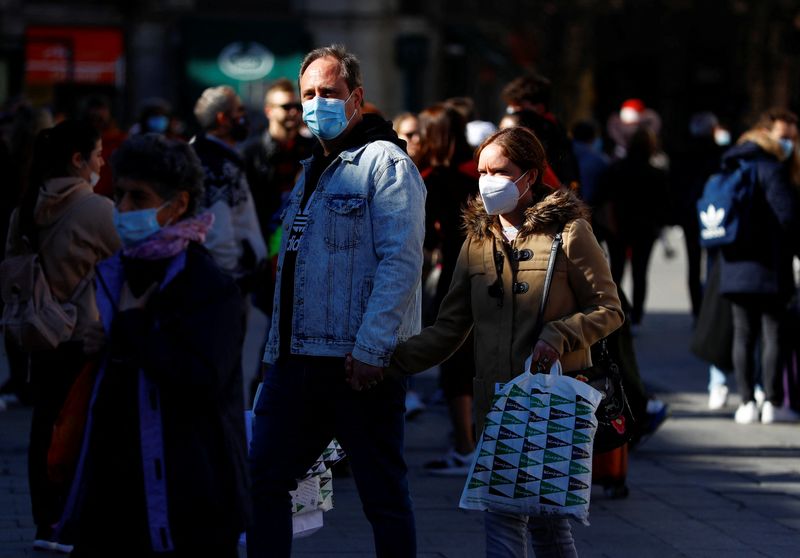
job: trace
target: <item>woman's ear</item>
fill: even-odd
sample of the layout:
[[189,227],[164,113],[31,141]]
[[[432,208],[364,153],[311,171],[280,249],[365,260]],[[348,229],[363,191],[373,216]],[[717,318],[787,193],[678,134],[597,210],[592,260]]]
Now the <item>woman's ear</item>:
[[80,152],[74,152],[70,160],[71,165],[74,167],[74,170],[79,171],[83,166],[85,162],[84,158]]

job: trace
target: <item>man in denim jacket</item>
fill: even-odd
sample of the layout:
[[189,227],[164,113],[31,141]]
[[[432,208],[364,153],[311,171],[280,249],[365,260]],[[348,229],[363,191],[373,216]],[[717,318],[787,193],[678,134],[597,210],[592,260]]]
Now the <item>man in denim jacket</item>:
[[[284,219],[271,327],[264,355],[267,371],[256,405],[251,458],[255,521],[248,533],[249,558],[290,556],[293,525],[289,493],[334,436],[348,455],[367,518],[373,527],[377,556],[414,556],[416,551],[414,520],[403,454],[405,382],[382,376],[396,345],[420,330],[420,285],[424,223],[425,188],[416,168],[404,151],[404,144],[381,117],[362,113],[363,93],[358,59],[335,44],[309,52],[301,65],[300,82],[304,121],[320,141],[311,158],[303,162],[303,172],[292,193]],[[344,363],[350,353],[353,364],[346,373]]]

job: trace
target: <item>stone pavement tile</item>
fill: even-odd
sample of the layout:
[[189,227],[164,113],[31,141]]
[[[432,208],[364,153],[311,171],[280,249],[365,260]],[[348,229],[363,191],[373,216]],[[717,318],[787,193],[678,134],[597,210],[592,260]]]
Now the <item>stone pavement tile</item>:
[[757,548],[762,554],[770,558],[797,558],[798,554],[798,545],[796,541],[793,544],[773,545],[769,543],[760,545]]
[[778,517],[774,520],[786,526],[795,530],[796,531],[800,532],[800,517],[782,518]]
[[770,520],[750,521],[743,521],[739,519],[718,518],[720,519],[709,519],[706,523],[728,534],[745,542],[750,542],[753,535],[759,536],[759,540],[767,541],[771,544],[779,545],[783,543],[788,543],[792,541],[798,542],[798,531],[784,525],[779,522]]
[[739,540],[703,522],[687,520],[687,518],[675,519],[666,519],[658,517],[649,517],[644,519],[640,519],[635,522],[640,528],[661,538],[669,540],[673,547],[682,551],[695,549],[716,550],[733,550],[741,548],[742,544]]
[[758,493],[726,493],[726,497],[732,501],[740,504],[767,517],[800,517],[800,498],[780,494]]

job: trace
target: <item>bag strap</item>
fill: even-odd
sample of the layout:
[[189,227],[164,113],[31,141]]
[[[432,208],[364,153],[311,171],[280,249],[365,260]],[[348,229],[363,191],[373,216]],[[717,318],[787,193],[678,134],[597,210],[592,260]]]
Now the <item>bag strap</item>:
[[558,249],[562,245],[563,239],[563,227],[558,230],[554,237],[551,247],[540,306],[538,313],[536,329],[534,339],[537,340],[543,328],[543,320],[553,276]]

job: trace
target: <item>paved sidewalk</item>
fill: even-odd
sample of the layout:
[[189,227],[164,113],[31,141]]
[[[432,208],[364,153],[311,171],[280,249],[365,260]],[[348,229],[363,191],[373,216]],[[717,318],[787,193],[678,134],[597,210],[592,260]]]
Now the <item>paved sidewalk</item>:
[[[691,327],[680,250],[680,237],[670,234],[678,259],[666,261],[659,246],[654,252],[648,311],[635,345],[646,384],[671,404],[672,416],[657,433],[631,456],[629,477],[630,497],[625,500],[608,500],[598,488],[592,495],[590,527],[573,526],[581,558],[678,558],[767,557],[794,558],[800,555],[800,425],[734,425],[732,416],[737,400],[733,396],[725,410],[713,413],[706,408],[707,367],[687,352]],[[457,509],[463,479],[424,476],[421,464],[440,455],[446,448],[448,421],[444,407],[433,407],[407,425],[407,459],[411,470],[410,480],[417,518],[420,557],[476,558],[484,556],[482,514]],[[0,414],[0,558],[43,556],[30,550],[32,534],[25,465],[26,442],[30,412],[25,409],[13,408]],[[325,514],[325,528],[295,544],[295,556],[350,558],[374,556],[371,530],[362,513],[352,478],[334,480],[335,509]],[[435,389],[435,375],[420,375],[416,388],[427,395]]]

